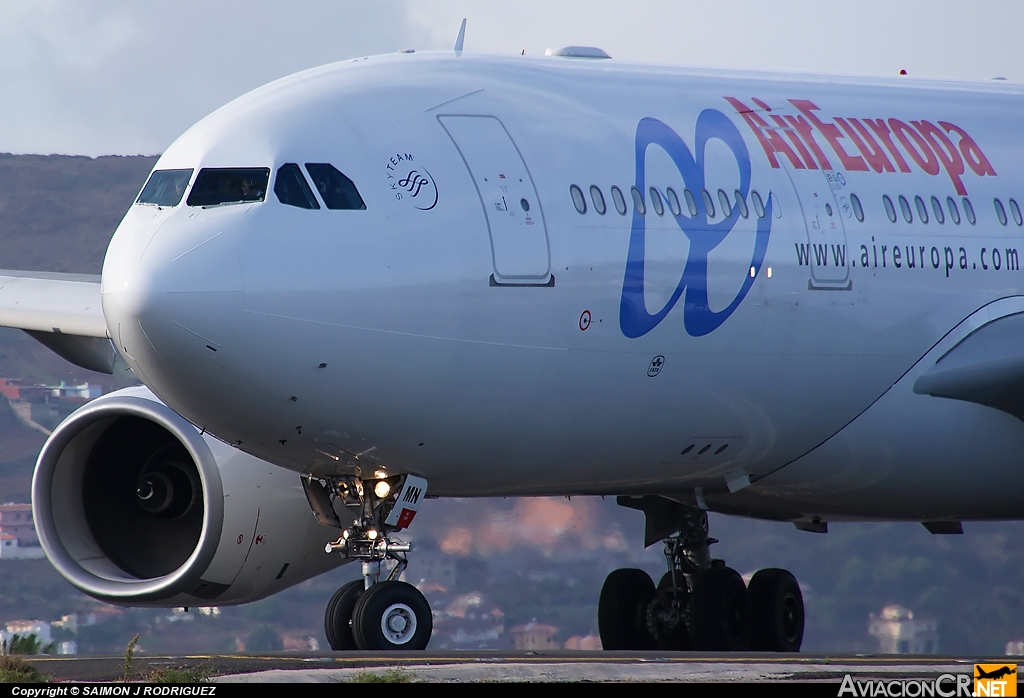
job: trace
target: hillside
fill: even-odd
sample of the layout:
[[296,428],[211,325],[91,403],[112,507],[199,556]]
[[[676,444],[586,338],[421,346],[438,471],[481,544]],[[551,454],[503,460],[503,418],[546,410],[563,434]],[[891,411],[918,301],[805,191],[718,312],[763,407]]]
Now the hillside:
[[157,158],[140,156],[128,157],[113,156],[94,158],[53,155],[45,156],[0,154],[0,250],[0,268],[89,273],[99,273],[107,243],[119,222],[141,188]]

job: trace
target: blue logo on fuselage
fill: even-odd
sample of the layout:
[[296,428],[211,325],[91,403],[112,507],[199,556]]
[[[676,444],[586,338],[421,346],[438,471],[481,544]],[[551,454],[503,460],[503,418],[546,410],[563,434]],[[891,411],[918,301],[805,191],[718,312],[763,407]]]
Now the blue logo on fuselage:
[[[683,325],[688,334],[695,337],[707,335],[719,327],[737,308],[749,291],[765,257],[772,224],[772,197],[767,198],[764,217],[757,218],[755,242],[750,264],[741,269],[746,279],[735,297],[723,310],[712,311],[708,304],[708,256],[734,228],[740,217],[737,205],[732,205],[729,216],[711,224],[702,201],[698,201],[697,216],[672,216],[689,241],[689,250],[680,281],[665,306],[653,314],[648,312],[644,291],[646,218],[634,207],[631,231],[620,304],[620,329],[627,338],[638,338],[653,330],[683,297]],[[694,156],[680,137],[666,124],[654,118],[643,118],[638,124],[635,137],[636,187],[641,192],[645,192],[645,168],[647,148],[653,145],[662,148],[674,162],[687,188],[697,193],[705,189],[705,152],[708,141],[718,138],[731,150],[739,170],[739,193],[746,201],[751,178],[751,164],[747,148],[736,126],[721,112],[707,108],[698,116],[695,128]]]

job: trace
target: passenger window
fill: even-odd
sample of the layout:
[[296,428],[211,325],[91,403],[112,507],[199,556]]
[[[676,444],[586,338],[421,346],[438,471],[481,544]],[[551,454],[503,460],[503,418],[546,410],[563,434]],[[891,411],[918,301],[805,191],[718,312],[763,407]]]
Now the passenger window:
[[939,224],[944,224],[944,212],[941,204],[938,199],[934,196],[931,197],[932,210],[936,219]]
[[962,202],[965,217],[971,225],[976,225],[976,215],[973,206],[967,197],[963,197]]
[[902,194],[898,198],[901,211],[904,218],[907,223],[912,223],[913,219],[912,212],[908,202],[906,198]]
[[595,185],[590,185],[590,192],[595,211],[600,215],[604,215],[606,212],[606,204],[602,191]]
[[773,210],[773,215],[775,219],[782,219],[782,213],[781,208],[777,196],[773,193],[769,193],[769,202],[771,203]]
[[994,198],[993,201],[997,216],[1000,222],[1004,226],[1006,226],[1008,221],[1006,212],[1002,203],[999,198]]
[[765,217],[766,213],[765,207],[762,199],[759,193],[755,189],[751,193],[751,198],[757,217],[762,219]]
[[585,199],[581,189],[576,185],[574,184],[570,186],[570,193],[574,205],[579,214],[585,214],[587,210],[586,200]]
[[333,210],[365,210],[366,206],[352,180],[328,163],[306,163],[306,168],[322,198],[327,208]]
[[662,199],[657,189],[653,187],[649,187],[649,193],[652,205],[657,215],[662,216],[664,215],[664,207]]
[[929,220],[927,208],[922,198],[918,195],[919,196],[915,196],[915,203],[918,213],[919,218],[923,223],[927,224]]
[[687,187],[684,191],[684,198],[686,202],[690,217],[696,217],[698,214],[698,208],[696,200],[692,192]]
[[154,170],[135,203],[147,204],[165,207],[172,207],[179,204],[193,172],[194,169]]
[[746,201],[742,194],[739,190],[735,190],[735,196],[736,204],[739,210],[740,214],[744,219],[748,218],[749,214],[749,210]]
[[611,186],[611,193],[615,207],[620,215],[625,215],[627,212],[627,206],[623,195],[620,189],[616,186]]
[[892,201],[888,195],[883,195],[882,199],[887,216],[892,223],[896,223],[897,217],[896,212]]
[[952,197],[947,197],[946,201],[951,220],[957,225],[959,225],[961,221],[959,210],[955,201]]
[[666,189],[666,197],[672,214],[677,217],[681,215],[681,206],[676,192],[670,187]]
[[283,204],[305,209],[320,209],[320,206],[306,180],[297,164],[293,163],[286,163],[279,168],[275,177],[274,191],[279,201]]
[[864,222],[864,211],[858,196],[854,194],[850,194],[850,202],[855,216],[858,222]]
[[705,209],[708,218],[715,218],[715,209],[711,194],[705,189],[701,189],[701,196]]
[[646,215],[646,207],[641,193],[635,186],[630,188],[635,210],[641,215]]
[[1022,219],[1021,210],[1018,204],[1015,199],[1011,198],[1008,203],[1009,203],[1010,210],[1016,224],[1020,226],[1024,223],[1024,219]]
[[732,215],[732,205],[729,197],[724,190],[720,189],[719,188],[718,193],[719,202],[722,210],[722,215],[727,217]]

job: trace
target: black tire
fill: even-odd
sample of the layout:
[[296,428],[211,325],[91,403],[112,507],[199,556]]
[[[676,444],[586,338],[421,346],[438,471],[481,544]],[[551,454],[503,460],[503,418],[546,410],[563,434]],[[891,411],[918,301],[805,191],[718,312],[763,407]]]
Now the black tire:
[[609,574],[605,581],[599,598],[598,617],[599,633],[604,650],[645,650],[656,649],[656,640],[648,629],[646,616],[648,607],[655,598],[656,592],[653,581],[647,573],[638,569],[618,569]]
[[[682,574],[677,573],[677,588],[675,593],[680,611],[679,623],[670,630],[662,628],[657,641],[656,648],[660,650],[675,651],[682,651],[693,650],[686,625],[686,619],[689,591],[685,579]],[[666,572],[662,577],[657,587],[657,598],[663,608],[668,608],[672,600],[672,572]]]
[[688,603],[687,626],[693,648],[699,651],[745,651],[749,649],[752,629],[751,603],[741,576],[734,570],[724,567],[710,569],[696,575]]
[[360,579],[349,583],[337,590],[328,603],[325,615],[324,627],[327,640],[332,649],[338,651],[357,649],[351,625],[353,610],[364,589],[364,581]]
[[356,645],[360,650],[422,650],[426,648],[432,634],[432,618],[429,603],[417,588],[408,583],[396,581],[383,581],[373,585],[360,596],[353,611],[352,627]]
[[799,652],[802,642],[805,618],[803,600],[799,585],[794,576],[785,569],[762,569],[752,577],[748,588],[752,609],[752,630],[751,649],[757,651],[788,652]]

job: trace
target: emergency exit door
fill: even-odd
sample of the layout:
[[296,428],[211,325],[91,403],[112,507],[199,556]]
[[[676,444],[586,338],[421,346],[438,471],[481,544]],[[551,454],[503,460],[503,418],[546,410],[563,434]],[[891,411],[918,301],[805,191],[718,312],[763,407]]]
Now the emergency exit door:
[[474,183],[484,210],[492,252],[493,282],[499,285],[551,285],[550,254],[547,232],[536,189],[527,167],[517,147],[499,119],[492,116],[445,115],[437,117],[460,153]]

